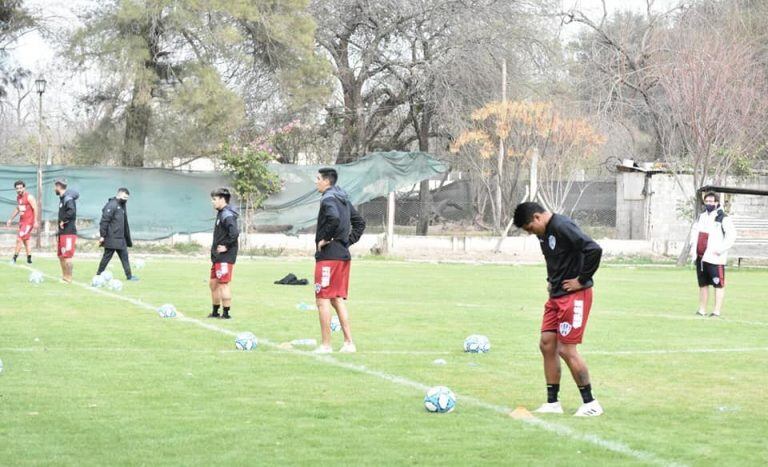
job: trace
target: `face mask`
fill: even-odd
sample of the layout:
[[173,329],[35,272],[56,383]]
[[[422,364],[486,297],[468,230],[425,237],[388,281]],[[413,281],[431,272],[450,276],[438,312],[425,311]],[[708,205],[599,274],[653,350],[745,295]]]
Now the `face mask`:
[[705,208],[708,213],[711,213],[714,209],[715,211],[716,206],[710,205],[705,205]]
[[119,204],[121,205],[125,205],[127,201],[127,200],[122,199],[118,199]]

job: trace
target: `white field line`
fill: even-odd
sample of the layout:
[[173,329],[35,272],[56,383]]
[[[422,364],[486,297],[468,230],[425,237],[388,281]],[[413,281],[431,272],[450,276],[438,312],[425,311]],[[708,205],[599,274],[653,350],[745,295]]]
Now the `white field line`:
[[[593,434],[579,432],[570,427],[530,416],[513,419],[577,441],[587,442],[600,448],[624,455],[646,463],[657,465],[681,465],[666,460],[651,452],[633,449],[624,443],[603,438]],[[410,387],[425,392],[430,388],[426,385],[410,379],[366,367],[366,366],[338,360],[330,356],[292,349],[282,349],[276,344],[266,339],[258,338],[259,343],[291,354],[304,356],[329,365],[376,377],[401,386]],[[131,303],[141,308],[156,311],[156,307],[139,300],[94,288],[87,284],[75,282],[71,284],[92,292]],[[509,415],[512,409],[508,407],[494,404],[469,396],[456,394],[456,397],[464,403],[483,408],[505,415]],[[185,316],[180,313],[176,319],[213,331],[235,337],[238,333],[207,322]],[[27,266],[19,265],[17,266],[31,271],[43,272]],[[59,280],[56,277],[42,273],[47,277],[53,280]]]

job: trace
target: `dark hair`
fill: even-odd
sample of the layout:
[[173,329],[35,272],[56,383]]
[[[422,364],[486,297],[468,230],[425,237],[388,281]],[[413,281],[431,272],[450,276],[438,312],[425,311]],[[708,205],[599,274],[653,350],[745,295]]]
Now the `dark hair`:
[[211,191],[211,195],[210,193],[211,198],[212,198],[216,197],[225,199],[226,202],[229,203],[231,198],[231,194],[228,188],[222,187]]
[[719,202],[719,196],[714,192],[710,192],[712,191],[708,192],[704,195],[703,200],[706,200],[706,198],[711,197],[713,197],[715,201],[715,202]]
[[526,202],[517,205],[514,212],[513,222],[516,227],[521,228],[530,223],[533,219],[534,214],[547,212],[540,204],[533,202]]
[[119,193],[124,193],[128,195],[130,195],[130,193],[128,189],[124,187],[119,187],[117,191]]
[[54,185],[57,185],[63,188],[67,188],[68,184],[66,179],[57,179],[56,181],[55,179]]
[[14,188],[20,185],[24,187],[26,187],[26,185],[24,181],[22,180],[17,180],[14,184]]
[[329,181],[332,186],[335,185],[338,179],[338,175],[335,169],[331,168],[321,168],[318,172],[322,178]]

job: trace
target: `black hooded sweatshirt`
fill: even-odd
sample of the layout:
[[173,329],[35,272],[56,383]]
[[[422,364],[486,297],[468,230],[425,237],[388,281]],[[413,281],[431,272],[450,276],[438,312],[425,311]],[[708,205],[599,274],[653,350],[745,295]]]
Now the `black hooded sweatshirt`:
[[110,198],[102,210],[102,216],[100,222],[100,237],[104,238],[103,248],[120,250],[128,247],[132,247],[132,243],[126,208],[126,202],[114,198]]
[[[79,197],[79,193],[75,190],[70,188],[65,191],[60,197],[60,201],[58,213],[58,219],[59,223],[58,230],[58,235],[77,235],[76,222],[77,215],[76,212],[76,201]],[[64,225],[62,229],[61,225],[62,221]]]
[[[228,204],[217,213],[211,250],[211,261],[214,263],[224,263],[235,264],[238,251],[238,244],[239,230],[237,220],[239,216],[237,212],[231,207]],[[222,253],[217,253],[217,247],[220,245],[226,246],[227,251]]]
[[316,252],[315,257],[317,261],[332,260],[340,260],[345,261],[352,260],[348,247],[357,242],[363,234],[366,225],[364,220],[356,210],[350,201],[347,193],[339,187],[333,185],[323,193],[318,216],[315,240],[316,246],[322,239],[331,242]]
[[593,287],[593,277],[599,266],[602,253],[601,247],[583,232],[570,218],[554,213],[547,225],[544,237],[539,237],[542,251],[545,257],[550,288],[550,297],[554,298],[566,295],[570,293],[562,289],[562,282],[569,279],[578,278],[584,289]]

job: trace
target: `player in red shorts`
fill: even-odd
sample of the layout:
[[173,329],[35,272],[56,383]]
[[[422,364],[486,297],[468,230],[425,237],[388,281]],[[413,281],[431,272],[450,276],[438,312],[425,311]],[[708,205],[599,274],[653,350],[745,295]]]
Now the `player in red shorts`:
[[66,180],[61,179],[55,181],[54,186],[55,192],[60,199],[58,214],[58,228],[57,255],[59,259],[62,272],[62,281],[66,283],[72,283],[73,266],[72,259],[75,253],[77,235],[76,222],[77,217],[76,206],[76,201],[79,197],[79,193],[73,189],[68,189]]
[[348,313],[345,301],[348,297],[351,256],[348,247],[358,241],[365,228],[365,223],[352,204],[347,193],[336,185],[338,177],[337,172],[330,168],[319,169],[316,179],[316,188],[322,195],[318,217],[315,241],[316,245],[315,292],[321,331],[322,343],[314,352],[319,353],[331,353],[331,306],[336,310],[344,336],[344,343],[339,352],[350,353],[357,351],[352,339]]
[[576,348],[582,341],[592,303],[593,276],[599,267],[602,251],[601,247],[581,231],[577,225],[568,217],[546,211],[542,206],[531,201],[517,205],[513,220],[515,226],[538,236],[547,266],[549,299],[546,303],[541,331],[540,349],[543,356],[548,399],[536,412],[541,413],[564,413],[558,398],[561,371],[560,357],[566,362],[581,393],[583,404],[576,412],[575,416],[600,416],[603,412],[602,407],[592,395],[589,372],[585,361]]
[[14,183],[14,187],[17,193],[17,205],[7,223],[9,228],[17,214],[20,214],[19,223],[19,228],[14,255],[13,256],[13,263],[16,263],[19,254],[23,245],[26,251],[28,264],[32,263],[30,239],[33,230],[39,228],[39,214],[36,199],[26,191],[26,185],[24,181],[19,180]]
[[[237,221],[238,213],[228,205],[232,195],[227,188],[219,188],[211,192],[211,202],[217,213],[211,249],[211,259],[212,263],[210,274],[209,286],[212,298],[212,312],[207,317],[212,318],[231,319],[230,313],[232,297],[229,285],[232,279],[233,270],[238,252],[238,244],[239,230]],[[218,312],[223,307],[222,314]]]

